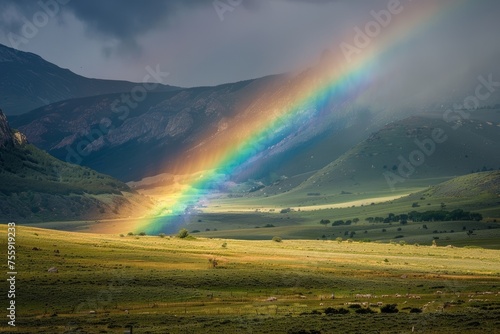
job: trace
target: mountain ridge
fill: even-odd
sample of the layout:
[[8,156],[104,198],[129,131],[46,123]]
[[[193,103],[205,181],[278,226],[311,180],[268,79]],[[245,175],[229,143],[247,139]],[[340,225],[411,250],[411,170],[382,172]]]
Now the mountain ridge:
[[[141,84],[125,81],[88,78],[76,74],[68,69],[62,68],[45,60],[37,54],[22,51],[0,44],[0,89],[3,93],[0,97],[0,105],[8,111],[7,115],[19,115],[48,104],[73,98],[131,91],[134,87]],[[180,88],[159,83],[153,91],[172,91]]]

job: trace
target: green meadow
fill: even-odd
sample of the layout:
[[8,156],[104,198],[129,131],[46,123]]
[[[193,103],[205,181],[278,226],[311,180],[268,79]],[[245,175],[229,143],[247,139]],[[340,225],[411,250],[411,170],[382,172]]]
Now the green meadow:
[[[16,235],[17,265],[17,333],[123,333],[129,326],[133,326],[133,333],[385,333],[494,333],[500,326],[500,258],[497,250],[474,247],[451,247],[389,243],[325,240],[242,240],[192,237],[126,236],[68,232],[18,226]],[[1,227],[0,238],[6,241],[6,228]],[[394,310],[387,304],[396,304],[397,313],[385,313]],[[0,331],[9,332],[4,321]],[[47,272],[54,266],[58,272]]]

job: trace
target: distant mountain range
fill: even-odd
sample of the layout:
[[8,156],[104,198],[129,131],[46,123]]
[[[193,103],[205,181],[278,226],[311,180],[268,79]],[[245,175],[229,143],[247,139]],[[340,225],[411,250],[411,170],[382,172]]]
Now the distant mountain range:
[[[13,118],[11,123],[25,133],[31,142],[60,159],[84,165],[126,181],[136,180],[170,170],[179,169],[179,164],[188,165],[217,141],[228,142],[228,124],[238,124],[244,129],[244,125],[267,114],[284,101],[292,103],[304,87],[314,80],[318,80],[318,74],[313,71],[307,71],[298,75],[278,75],[212,87],[203,87],[151,93],[133,109],[120,104],[124,112],[113,111],[113,104],[120,98],[120,94],[112,94],[68,100],[48,105]],[[241,173],[238,181],[248,178],[269,178],[272,173],[302,173],[321,168],[358,141],[368,135],[367,130],[375,124],[369,112],[357,110],[346,101],[343,105],[333,101],[325,104],[325,112],[330,114],[328,121],[320,122],[312,118],[305,123],[296,125],[297,131],[292,135],[277,139],[276,145],[269,147],[259,155],[249,173]],[[354,126],[350,139],[338,141],[337,133],[350,126]],[[311,160],[309,150],[316,146],[330,149],[329,155],[318,154]],[[301,165],[297,163],[290,169],[288,161],[295,156],[303,156]],[[332,142],[337,142],[337,148],[332,148]]]
[[88,168],[66,163],[61,161],[42,151],[29,143],[24,135],[18,131],[11,129],[3,112],[0,109],[0,220],[33,221],[49,220],[114,218],[136,214],[153,206],[153,202],[131,190],[126,184],[111,177],[96,172]]
[[[164,173],[170,177],[149,178],[147,187],[164,186],[164,181],[187,166],[195,165],[195,161],[218,145],[232,141],[235,133],[227,130],[231,123],[244,130],[246,125],[284,105],[292,105],[304,90],[328,79],[323,68],[336,66],[326,54],[319,63],[299,73],[276,75],[211,87],[181,88],[163,86],[164,91],[150,91],[141,102],[130,106],[122,101],[123,93],[130,93],[128,83],[118,87],[114,81],[100,81],[109,93],[69,99],[44,105],[24,114],[11,117],[13,126],[23,132],[31,143],[62,160],[91,168],[124,181],[136,181]],[[497,152],[500,141],[500,119],[499,106],[482,108],[474,111],[457,126],[442,119],[447,106],[424,100],[426,107],[398,107],[387,102],[387,109],[379,107],[384,103],[378,99],[378,107],[358,103],[355,98],[340,99],[333,93],[318,104],[304,105],[315,110],[314,115],[293,125],[293,131],[282,134],[276,129],[274,142],[263,148],[240,168],[230,181],[249,186],[233,188],[251,192],[247,196],[273,195],[290,191],[294,194],[356,192],[372,187],[388,187],[387,176],[397,176],[402,158],[408,160],[413,151],[422,149],[416,144],[432,137],[435,128],[445,131],[448,140],[437,145],[431,154],[423,153],[422,161],[406,179],[417,180],[442,179],[474,172],[500,168],[500,159]],[[60,76],[51,76],[47,68],[74,74],[42,60],[36,55],[16,52],[4,47],[4,56],[49,83],[61,83]],[[463,84],[464,93],[457,96],[466,96],[467,87],[477,84],[469,82]],[[446,96],[447,103],[452,104],[457,98]],[[377,85],[372,85],[368,95],[373,96]],[[14,82],[20,80],[16,74],[12,73]],[[9,92],[5,96],[11,98],[16,95]],[[76,76],[82,81],[92,80]],[[55,92],[68,89],[54,88]],[[141,183],[136,183],[137,189],[141,189]]]
[[[139,84],[125,81],[93,79],[83,77],[46,61],[36,54],[20,51],[0,44],[0,105],[5,110],[7,115],[18,115],[48,104],[74,98],[130,91]],[[159,84],[155,91],[173,91],[179,89],[176,87]]]

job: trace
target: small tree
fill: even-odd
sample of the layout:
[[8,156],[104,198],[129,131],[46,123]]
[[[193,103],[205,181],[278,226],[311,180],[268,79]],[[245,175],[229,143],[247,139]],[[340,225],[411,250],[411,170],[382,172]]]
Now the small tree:
[[325,225],[326,225],[330,224],[330,220],[328,219],[321,219],[320,222],[320,224]]
[[146,236],[146,233],[145,232],[141,232],[140,231],[139,236]]
[[181,239],[188,237],[189,235],[189,233],[187,229],[184,228],[180,230],[179,231],[177,235],[178,238],[183,238]]
[[128,236],[132,236],[135,234],[132,232],[128,232],[127,234]]
[[278,236],[274,236],[272,239],[272,241],[277,242],[282,242],[282,238]]
[[341,237],[337,237],[336,240],[339,244],[340,243],[343,241],[343,238]]

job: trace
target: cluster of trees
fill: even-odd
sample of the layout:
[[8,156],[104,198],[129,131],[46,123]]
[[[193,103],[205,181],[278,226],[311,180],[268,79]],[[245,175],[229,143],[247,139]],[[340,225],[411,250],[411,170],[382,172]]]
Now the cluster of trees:
[[481,214],[472,212],[465,211],[461,209],[457,209],[452,211],[446,211],[442,210],[421,212],[413,211],[408,214],[408,218],[415,222],[426,221],[455,221],[466,220],[481,221],[483,218]]
[[426,211],[422,212],[412,211],[407,214],[403,214],[395,215],[394,213],[390,213],[385,217],[369,217],[365,220],[372,223],[387,223],[398,222],[404,225],[409,221],[417,222],[428,221],[451,221],[470,220],[479,221],[483,218],[480,213],[468,212],[461,209],[457,209],[452,211],[440,210],[434,210]]
[[385,217],[369,217],[365,220],[371,223],[386,223],[399,222],[404,225],[405,224],[406,224],[409,218],[409,214],[403,214],[395,215],[394,213],[390,213]]
[[328,225],[331,224],[332,226],[351,225],[352,223],[356,223],[359,222],[359,218],[355,218],[351,220],[336,220],[332,223],[329,219],[322,219],[320,220],[320,224],[324,225]]

